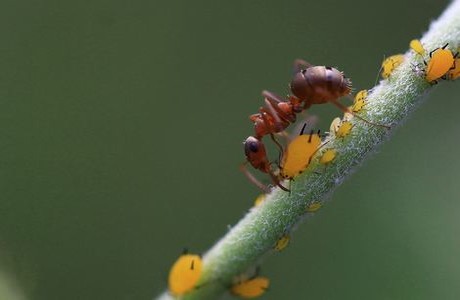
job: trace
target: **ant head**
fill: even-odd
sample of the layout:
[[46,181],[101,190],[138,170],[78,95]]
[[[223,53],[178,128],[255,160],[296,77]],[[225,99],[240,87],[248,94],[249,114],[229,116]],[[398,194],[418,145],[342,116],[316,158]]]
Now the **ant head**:
[[269,169],[269,165],[266,153],[265,147],[262,141],[250,135],[244,142],[244,148],[247,160],[253,167],[267,173]]
[[264,146],[261,141],[252,136],[250,136],[245,140],[244,144],[245,152],[246,156],[250,156],[254,154],[259,152],[260,150],[264,150]]

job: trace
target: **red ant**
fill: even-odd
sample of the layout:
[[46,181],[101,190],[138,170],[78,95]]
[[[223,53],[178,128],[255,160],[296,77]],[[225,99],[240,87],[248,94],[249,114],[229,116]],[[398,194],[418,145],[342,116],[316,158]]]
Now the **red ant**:
[[265,107],[259,107],[259,113],[250,116],[250,120],[254,122],[255,136],[251,136],[246,139],[244,143],[245,152],[247,161],[240,168],[248,178],[252,182],[266,192],[270,190],[260,182],[245,168],[248,161],[254,168],[270,175],[272,182],[285,191],[290,191],[280,184],[279,176],[275,174],[267,157],[265,147],[261,139],[265,136],[269,134],[271,138],[280,149],[280,157],[283,152],[283,148],[275,139],[274,134],[284,131],[290,124],[296,122],[296,114],[301,112],[307,109],[314,104],[332,103],[344,112],[347,112],[369,124],[389,128],[388,126],[375,124],[360,117],[338,101],[341,96],[348,96],[351,92],[351,81],[340,71],[334,68],[325,66],[314,66],[302,60],[296,60],[294,63],[295,73],[290,85],[291,94],[286,100],[268,91],[263,91],[262,94],[265,98]]

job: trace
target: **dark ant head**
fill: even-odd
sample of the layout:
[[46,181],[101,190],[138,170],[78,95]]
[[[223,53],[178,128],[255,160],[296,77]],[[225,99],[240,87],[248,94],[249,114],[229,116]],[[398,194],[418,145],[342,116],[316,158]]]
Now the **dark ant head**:
[[261,141],[252,136],[250,136],[245,140],[244,145],[245,153],[247,157],[254,156],[252,155],[257,155],[259,152],[260,151],[264,152],[265,149],[264,146]]
[[269,169],[269,164],[267,159],[265,147],[261,140],[259,140],[253,136],[249,136],[244,143],[244,148],[247,160],[253,167],[267,173]]

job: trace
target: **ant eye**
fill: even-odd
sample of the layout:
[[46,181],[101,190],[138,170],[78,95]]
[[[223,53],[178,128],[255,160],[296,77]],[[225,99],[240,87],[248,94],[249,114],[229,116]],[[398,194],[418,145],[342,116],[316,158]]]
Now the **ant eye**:
[[261,142],[254,137],[250,136],[251,137],[248,137],[244,143],[245,152],[248,153],[257,153],[261,150],[260,149]]
[[258,152],[259,149],[258,144],[259,143],[253,142],[249,142],[247,146],[249,150],[249,151],[254,152]]

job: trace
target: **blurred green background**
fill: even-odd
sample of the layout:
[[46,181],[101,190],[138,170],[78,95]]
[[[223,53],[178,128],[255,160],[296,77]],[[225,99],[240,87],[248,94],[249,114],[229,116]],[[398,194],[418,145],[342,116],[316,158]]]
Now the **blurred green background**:
[[[287,93],[293,59],[302,58],[319,65],[335,65],[352,78],[356,90],[372,87],[383,56],[405,51],[411,38],[420,37],[449,1],[289,1],[122,1],[118,0],[68,1],[2,0],[0,8],[0,266],[7,293],[15,291],[19,297],[0,295],[0,299],[150,299],[165,289],[168,269],[185,246],[194,252],[204,252],[246,213],[258,191],[237,169],[244,158],[241,142],[254,131],[247,117],[262,104],[261,90],[266,89],[282,94]],[[458,230],[460,224],[459,145],[458,99],[459,83],[442,83],[436,86],[428,99],[386,145],[337,190],[332,199],[316,216],[300,226],[287,250],[266,260],[262,270],[273,281],[270,290],[262,299],[460,299],[460,242]],[[319,127],[325,130],[339,111],[327,104],[312,111],[321,117]]]

